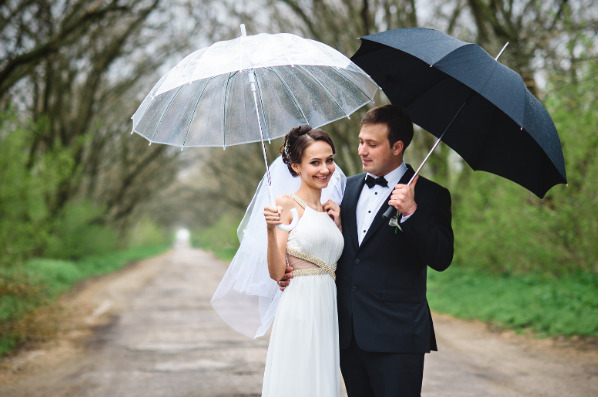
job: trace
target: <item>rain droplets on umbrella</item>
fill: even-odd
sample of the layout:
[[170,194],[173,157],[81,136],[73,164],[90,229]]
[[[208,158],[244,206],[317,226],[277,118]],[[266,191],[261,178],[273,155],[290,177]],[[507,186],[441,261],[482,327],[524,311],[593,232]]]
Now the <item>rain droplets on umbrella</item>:
[[438,137],[456,152],[475,170],[484,170],[511,180],[526,188],[541,198],[554,185],[567,182],[561,146],[557,131],[547,111],[526,87],[520,75],[497,61],[478,45],[464,42],[433,29],[417,28],[402,28],[362,37],[361,47],[351,58],[375,79],[393,104],[404,107],[414,123]]
[[[153,142],[182,147],[223,147],[253,142],[265,142],[285,135],[291,128],[307,123],[315,128],[346,117],[373,99],[378,87],[372,79],[348,58],[336,50],[322,43],[286,33],[249,36],[244,35],[232,40],[218,42],[190,54],[159,80],[132,117],[133,131]],[[265,165],[268,170],[268,162],[263,149]]]

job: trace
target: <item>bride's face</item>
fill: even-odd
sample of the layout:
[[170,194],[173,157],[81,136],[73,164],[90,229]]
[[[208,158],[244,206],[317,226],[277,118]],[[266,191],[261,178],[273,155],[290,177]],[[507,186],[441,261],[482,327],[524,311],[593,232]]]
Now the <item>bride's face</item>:
[[335,170],[334,155],[331,146],[327,143],[323,141],[315,141],[306,147],[303,153],[300,164],[293,164],[294,170],[300,175],[302,182],[313,188],[322,189],[328,185],[331,177]]

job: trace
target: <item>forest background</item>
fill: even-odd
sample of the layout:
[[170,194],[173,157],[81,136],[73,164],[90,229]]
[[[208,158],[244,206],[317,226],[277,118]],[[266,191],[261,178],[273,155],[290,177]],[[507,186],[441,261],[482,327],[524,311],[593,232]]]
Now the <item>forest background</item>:
[[[543,102],[555,122],[563,148],[569,185],[554,186],[542,200],[513,183],[490,174],[472,171],[452,150],[441,144],[421,173],[451,189],[456,250],[453,265],[445,274],[429,273],[429,296],[432,309],[544,336],[556,336],[595,341],[598,336],[598,118],[598,8],[594,0],[394,0],[254,0],[248,3],[231,0],[60,0],[6,0],[0,3],[0,355],[51,336],[58,316],[54,301],[80,280],[112,271],[131,261],[167,249],[177,230],[188,229],[195,244],[230,259],[238,246],[236,229],[264,171],[259,144],[217,149],[180,149],[152,144],[131,133],[131,115],[160,76],[190,52],[218,41],[238,37],[240,22],[247,26],[248,34],[288,32],[324,42],[350,57],[358,48],[360,36],[390,29],[415,26],[430,27],[480,45],[494,56],[507,41],[509,45],[499,60],[522,75],[528,88]],[[336,160],[348,176],[361,171],[356,152],[359,121],[366,107],[350,118],[326,126],[337,147]],[[417,166],[433,143],[433,136],[416,128],[416,137],[407,154],[407,161]],[[273,161],[281,142],[276,140],[266,147]],[[376,104],[388,102],[381,93]]]

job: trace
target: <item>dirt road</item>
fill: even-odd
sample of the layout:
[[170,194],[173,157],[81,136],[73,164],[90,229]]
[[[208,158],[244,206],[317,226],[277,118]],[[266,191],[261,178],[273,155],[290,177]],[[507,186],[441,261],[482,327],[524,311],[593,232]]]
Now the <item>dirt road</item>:
[[[259,396],[268,338],[250,340],[229,329],[210,308],[209,300],[226,268],[226,263],[216,260],[210,254],[181,245],[167,254],[137,264],[112,275],[87,283],[62,301],[68,312],[60,337],[54,342],[2,362],[0,369],[0,396],[7,397],[97,397],[142,396],[146,397]],[[550,340],[536,340],[506,332],[490,332],[484,324],[460,321],[444,316],[434,315],[440,351],[427,355],[423,397],[481,396],[598,396],[598,352],[595,348],[583,350]]]

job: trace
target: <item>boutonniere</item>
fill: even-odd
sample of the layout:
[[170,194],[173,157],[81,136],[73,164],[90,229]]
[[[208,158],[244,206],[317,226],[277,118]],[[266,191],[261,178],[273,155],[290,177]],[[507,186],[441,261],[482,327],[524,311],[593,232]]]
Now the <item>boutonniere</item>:
[[389,226],[394,227],[395,227],[395,234],[398,234],[399,229],[401,232],[402,230],[399,220],[399,214],[397,211],[394,216],[390,219],[389,224]]

